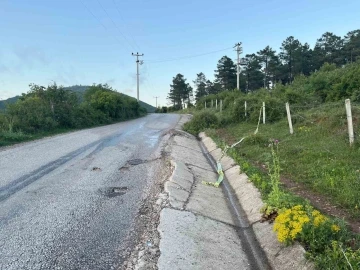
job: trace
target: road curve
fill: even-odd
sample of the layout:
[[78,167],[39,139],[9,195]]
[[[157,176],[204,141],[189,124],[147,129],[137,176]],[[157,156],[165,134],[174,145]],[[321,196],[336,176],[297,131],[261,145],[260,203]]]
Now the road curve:
[[179,115],[169,114],[153,114],[143,118],[112,125],[74,132],[6,148],[0,149],[0,269],[116,269],[121,264],[123,253],[134,240],[131,235],[141,203],[147,196],[149,188],[161,169],[159,158],[160,154],[159,148],[162,135],[175,126],[179,119]]

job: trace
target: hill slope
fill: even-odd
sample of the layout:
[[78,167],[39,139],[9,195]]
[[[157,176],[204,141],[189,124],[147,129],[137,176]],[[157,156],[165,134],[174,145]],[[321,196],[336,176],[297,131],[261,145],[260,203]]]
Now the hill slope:
[[[80,100],[82,100],[83,94],[89,87],[90,86],[77,85],[73,85],[75,86],[64,87],[64,89],[69,90],[75,92],[79,96]],[[20,97],[21,96],[17,96],[4,100],[0,100],[0,111],[5,109],[6,105],[7,104],[11,104],[16,102]],[[146,109],[148,113],[154,113],[156,108],[153,106],[142,101],[138,101],[140,102],[140,106]],[[124,95],[128,96],[129,95],[124,94]]]

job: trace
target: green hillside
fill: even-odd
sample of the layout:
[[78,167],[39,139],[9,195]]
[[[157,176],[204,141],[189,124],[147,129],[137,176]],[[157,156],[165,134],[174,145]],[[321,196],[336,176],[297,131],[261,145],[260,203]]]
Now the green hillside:
[[[79,85],[73,85],[75,86],[64,87],[65,90],[69,90],[75,92],[78,96],[81,102],[83,100],[83,96],[84,92],[91,86]],[[6,105],[7,104],[11,104],[16,102],[20,97],[21,96],[17,96],[4,100],[0,100],[0,111],[5,109]],[[142,101],[140,101],[140,106],[146,109],[148,113],[154,113],[156,108],[153,106]],[[122,95],[129,96],[125,94],[124,94]]]
[[18,100],[20,96],[14,96],[16,97],[12,97],[5,100],[0,100],[0,111],[5,109],[6,105],[6,104],[10,104],[14,103]]

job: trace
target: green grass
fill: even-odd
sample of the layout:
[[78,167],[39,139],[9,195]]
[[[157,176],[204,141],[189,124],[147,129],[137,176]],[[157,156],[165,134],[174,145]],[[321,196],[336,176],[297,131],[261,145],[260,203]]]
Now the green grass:
[[[315,191],[328,197],[333,202],[349,210],[353,217],[360,217],[360,152],[359,143],[355,143],[351,148],[349,145],[345,112],[345,108],[339,104],[327,104],[318,108],[309,110],[301,113],[301,117],[297,116],[294,126],[294,134],[289,134],[289,128],[286,118],[272,124],[260,124],[258,135],[253,135],[256,124],[246,122],[228,125],[221,129],[213,130],[210,135],[231,144],[243,137],[248,136],[235,150],[237,156],[242,158],[243,162],[247,161],[258,165],[265,164],[271,161],[271,155],[269,145],[269,139],[279,139],[279,151],[281,171],[281,175],[303,184]],[[353,112],[355,131],[358,135],[358,121],[360,114],[360,108],[354,107]]]

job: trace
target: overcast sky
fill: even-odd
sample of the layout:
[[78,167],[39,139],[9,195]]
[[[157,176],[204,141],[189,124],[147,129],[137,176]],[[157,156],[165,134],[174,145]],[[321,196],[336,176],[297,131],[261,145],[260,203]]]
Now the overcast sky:
[[[256,52],[268,45],[279,51],[281,43],[286,37],[292,35],[303,43],[307,42],[312,46],[321,35],[327,30],[343,37],[348,31],[360,29],[360,0],[309,0],[297,1],[253,0],[249,1],[235,0],[214,1],[210,0],[186,0],[180,1],[162,0],[0,0],[0,99],[11,97],[28,91],[30,83],[46,85],[54,81],[61,85],[67,86],[79,84],[107,83],[119,91],[136,97],[136,64],[132,52],[144,53],[144,64],[140,68],[141,78],[140,99],[155,106],[155,96],[160,96],[158,101],[162,106],[167,104],[166,97],[173,77],[178,73],[183,73],[191,85],[198,72],[202,72],[212,80],[217,61],[224,55],[235,59],[236,55],[231,47],[238,42],[243,42],[244,54]],[[200,54],[206,55],[169,61],[163,61]]]

